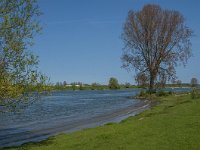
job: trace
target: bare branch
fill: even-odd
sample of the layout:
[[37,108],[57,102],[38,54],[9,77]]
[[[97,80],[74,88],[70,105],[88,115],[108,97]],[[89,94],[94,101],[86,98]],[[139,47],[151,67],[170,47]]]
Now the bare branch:
[[128,69],[133,68],[140,73],[144,73],[149,75],[149,88],[152,89],[154,85],[155,81],[163,76],[162,78],[169,79],[174,78],[176,72],[174,68],[177,64],[179,62],[186,64],[191,55],[191,45],[190,38],[192,35],[192,30],[187,27],[184,23],[184,18],[178,11],[170,10],[165,10],[161,9],[159,5],[145,5],[141,11],[129,11],[127,19],[124,25],[124,31],[122,34],[122,38],[124,42],[124,52],[122,58],[123,63],[123,67]]

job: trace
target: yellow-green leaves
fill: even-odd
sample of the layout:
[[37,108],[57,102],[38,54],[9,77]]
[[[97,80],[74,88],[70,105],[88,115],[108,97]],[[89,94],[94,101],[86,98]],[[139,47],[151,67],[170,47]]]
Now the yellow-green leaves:
[[27,97],[28,93],[35,91],[39,91],[43,90],[46,85],[47,77],[46,77],[37,71],[38,57],[31,53],[28,48],[32,47],[33,40],[33,36],[38,33],[41,29],[40,25],[37,20],[41,13],[36,0],[1,0],[0,3],[0,105],[4,105],[5,102],[12,102],[12,100],[16,101],[18,99],[23,99],[23,95]]

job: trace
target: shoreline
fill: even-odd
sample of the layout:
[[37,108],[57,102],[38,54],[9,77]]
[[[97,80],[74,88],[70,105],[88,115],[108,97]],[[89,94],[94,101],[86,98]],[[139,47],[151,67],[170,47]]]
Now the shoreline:
[[155,105],[152,101],[148,100],[141,100],[137,99],[139,102],[136,104],[127,107],[122,109],[116,110],[116,111],[97,116],[96,116],[92,118],[75,121],[68,123],[55,126],[54,127],[43,130],[36,131],[29,133],[25,133],[25,135],[21,135],[16,138],[12,138],[12,141],[8,142],[2,142],[0,148],[5,148],[16,147],[20,146],[24,144],[41,142],[49,138],[50,137],[55,136],[61,134],[65,134],[83,130],[85,129],[92,128],[105,125],[109,123],[118,123],[126,119],[131,116],[135,116],[135,115],[139,114]]

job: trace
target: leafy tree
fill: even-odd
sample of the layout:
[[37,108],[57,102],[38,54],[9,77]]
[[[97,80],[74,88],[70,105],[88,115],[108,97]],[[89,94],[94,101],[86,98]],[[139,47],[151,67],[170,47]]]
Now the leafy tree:
[[84,90],[83,84],[81,82],[79,85],[79,90]]
[[108,85],[110,89],[119,89],[120,87],[117,79],[113,77],[111,77],[109,81],[109,84]]
[[63,83],[61,82],[59,82],[59,86],[62,87],[63,87]]
[[37,19],[41,14],[36,0],[1,0],[0,3],[0,105],[5,106],[6,104],[17,103],[16,101],[23,99],[26,94],[33,90],[38,90],[36,91],[42,90],[46,83],[47,79],[46,77],[37,71],[38,57],[32,54],[29,49],[33,44],[33,39],[34,35],[38,33],[41,29],[39,22]]
[[131,86],[131,84],[127,82],[125,84],[125,88],[130,88]]
[[76,88],[76,83],[74,82],[75,83],[71,83],[72,87],[72,91],[73,89],[75,92]]
[[93,90],[97,89],[98,85],[97,83],[92,83],[91,86],[91,90]]
[[59,87],[60,86],[60,82],[56,82],[56,85],[54,86]]
[[196,78],[192,78],[191,81],[191,85],[192,87],[196,87],[198,84],[198,79]]
[[138,11],[129,11],[127,19],[125,23],[124,28],[122,35],[123,40],[125,45],[122,57],[123,67],[129,70],[134,69],[137,74],[145,74],[146,77],[148,77],[149,88],[150,92],[154,90],[154,85],[159,81],[160,77],[164,76],[166,80],[171,80],[176,78],[176,73],[175,68],[180,62],[184,65],[186,64],[188,59],[191,55],[191,44],[190,39],[192,35],[192,30],[185,25],[184,17],[178,11],[162,9],[161,10],[161,6],[148,4],[144,6],[142,10]]
[[63,86],[66,86],[67,84],[67,82],[65,80],[63,83]]
[[177,84],[180,88],[182,85],[182,81],[181,80],[177,80]]

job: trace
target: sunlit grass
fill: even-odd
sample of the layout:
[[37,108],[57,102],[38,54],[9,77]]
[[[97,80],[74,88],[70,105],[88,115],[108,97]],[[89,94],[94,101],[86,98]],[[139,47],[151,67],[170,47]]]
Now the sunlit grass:
[[194,149],[198,150],[200,146],[200,99],[191,99],[190,95],[175,95],[171,96],[159,97],[158,100],[160,104],[151,109],[146,111],[141,114],[134,117],[131,117],[117,124],[115,123],[111,123],[104,126],[98,127],[92,129],[88,129],[76,132],[69,134],[64,134],[49,138],[48,140],[35,144],[33,143],[27,144],[17,148],[10,148],[13,150],[19,149],[38,150],[71,150],[75,149],[86,150],[90,149],[92,150],[96,149],[115,150],[119,149],[142,150],[166,150],[175,150],[179,149],[183,150]]

